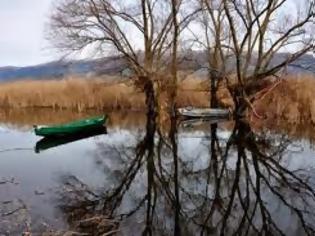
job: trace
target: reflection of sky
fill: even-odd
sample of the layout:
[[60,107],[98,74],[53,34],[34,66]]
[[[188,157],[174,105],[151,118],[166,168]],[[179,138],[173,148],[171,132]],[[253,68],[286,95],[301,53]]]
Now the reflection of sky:
[[[34,149],[35,143],[40,139],[30,132],[26,132],[10,131],[0,128],[0,151],[11,149],[20,148],[28,150],[7,151],[0,153],[0,179],[14,178],[18,185],[10,184],[0,185],[0,202],[20,198],[30,207],[32,213],[42,215],[52,220],[54,219],[55,209],[51,207],[51,190],[57,187],[59,179],[63,174],[72,174],[78,176],[83,181],[91,186],[99,187],[100,180],[102,173],[96,169],[92,158],[85,153],[97,149],[94,138],[71,144],[54,149],[48,150],[40,154],[35,154]],[[45,196],[37,196],[34,191],[45,192]]]
[[[93,189],[102,188],[108,189],[119,184],[119,176],[126,172],[124,168],[133,160],[132,151],[130,158],[123,158],[128,164],[120,162],[112,152],[105,151],[106,147],[135,147],[138,141],[143,134],[131,132],[127,130],[109,129],[107,135],[87,139],[44,151],[36,155],[32,149],[39,138],[30,132],[23,132],[11,130],[7,128],[0,128],[0,150],[15,148],[29,148],[31,149],[12,152],[3,152],[0,156],[0,178],[15,177],[19,184],[15,186],[8,185],[0,186],[0,201],[18,197],[24,199],[39,214],[45,212],[46,217],[52,217],[55,211],[54,206],[50,204],[51,193],[49,189],[54,189],[58,184],[59,178],[64,174],[73,174]],[[203,132],[199,131],[192,132],[181,132],[178,136],[179,144],[178,148],[181,161],[179,166],[181,187],[195,196],[205,196],[205,190],[207,185],[205,172],[194,176],[183,175],[183,163],[187,165],[188,169],[194,171],[203,170],[209,166],[209,138],[205,138]],[[296,151],[303,150],[303,152],[288,152],[282,163],[290,169],[309,168],[315,167],[314,152],[304,140],[288,147],[290,151]],[[132,209],[145,194],[147,181],[145,161],[143,166],[136,176],[124,198],[118,212],[124,213]],[[287,227],[295,228],[289,210],[282,206],[270,191],[263,191],[263,197],[278,224]],[[161,158],[165,168],[170,174],[173,169],[172,158],[169,153]],[[235,171],[236,157],[234,152],[228,156],[228,170]],[[223,140],[228,138],[230,131],[219,129],[218,136]],[[143,208],[136,214],[139,225],[143,225]],[[191,210],[195,207],[188,199],[182,206],[187,210]],[[130,219],[124,224],[126,233],[134,223],[134,219]],[[165,215],[164,202],[159,198],[160,204],[157,211]],[[211,196],[214,188],[213,184],[210,180],[207,193]],[[34,191],[38,189],[47,193],[43,196],[35,196]],[[248,161],[252,170],[252,161],[249,156]],[[223,191],[222,196],[227,196],[227,192]],[[300,144],[304,149],[297,148]],[[108,166],[105,170],[103,165]]]

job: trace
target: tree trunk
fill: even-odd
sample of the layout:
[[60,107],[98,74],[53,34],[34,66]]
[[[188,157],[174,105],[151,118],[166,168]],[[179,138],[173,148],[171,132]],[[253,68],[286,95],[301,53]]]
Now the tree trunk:
[[215,76],[211,75],[210,82],[210,107],[213,108],[217,108],[218,106],[217,92],[216,80],[217,78]]
[[146,78],[144,86],[145,97],[146,101],[147,113],[147,118],[155,121],[157,114],[157,105],[155,93],[154,85],[153,81],[148,78]]
[[248,104],[245,99],[245,94],[243,89],[241,88],[237,88],[229,91],[233,99],[235,109],[233,115],[236,120],[244,118],[246,115],[246,109],[248,108]]

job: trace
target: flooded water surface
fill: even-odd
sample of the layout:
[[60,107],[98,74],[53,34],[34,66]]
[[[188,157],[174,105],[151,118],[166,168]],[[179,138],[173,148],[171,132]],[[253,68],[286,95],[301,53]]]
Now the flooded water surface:
[[299,128],[299,135],[294,135],[291,130],[277,130],[253,127],[244,121],[232,122],[178,122],[174,124],[166,124],[162,127],[140,113],[111,113],[106,131],[63,140],[43,140],[33,134],[32,124],[55,124],[100,114],[96,112],[82,113],[78,114],[64,111],[37,110],[21,111],[0,111],[0,235],[20,235],[28,233],[35,235],[315,235],[315,151],[308,132],[305,137]]

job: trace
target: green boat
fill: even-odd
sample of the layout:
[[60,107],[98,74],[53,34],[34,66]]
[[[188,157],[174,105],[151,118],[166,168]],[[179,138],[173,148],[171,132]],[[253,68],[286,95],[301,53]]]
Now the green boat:
[[59,125],[51,126],[40,126],[34,125],[34,129],[35,133],[38,136],[51,137],[60,137],[72,135],[87,132],[91,132],[91,131],[99,129],[101,127],[103,127],[107,119],[106,115],[102,116],[94,117],[90,118],[76,121],[69,123]]

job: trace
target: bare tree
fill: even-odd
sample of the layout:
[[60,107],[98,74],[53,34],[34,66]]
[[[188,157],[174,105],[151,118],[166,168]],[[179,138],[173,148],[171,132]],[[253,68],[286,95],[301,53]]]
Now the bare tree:
[[[176,61],[177,41],[180,32],[180,28],[185,26],[187,21],[194,15],[194,11],[182,16],[180,21],[177,21],[177,17],[184,0],[173,1],[149,0],[126,1],[110,0],[89,0],[85,1],[75,0],[60,0],[55,6],[51,18],[50,37],[55,47],[68,52],[96,52],[101,56],[105,56],[109,53],[120,55],[126,60],[135,74],[134,78],[137,86],[142,88],[146,94],[146,100],[148,111],[154,115],[157,106],[156,99],[157,81],[165,72],[169,70],[169,59],[172,54],[176,56],[172,59]],[[173,65],[173,71],[178,70]]]
[[[253,109],[252,103],[254,99],[254,95],[262,86],[267,78],[274,76],[278,77],[280,73],[291,63],[295,61],[305,54],[315,49],[314,38],[314,2],[309,0],[296,1],[286,0],[220,0],[216,1],[202,0],[197,0],[203,9],[201,22],[205,37],[202,41],[198,38],[198,43],[203,45],[206,49],[208,56],[209,75],[211,79],[211,90],[215,91],[216,83],[224,78],[227,83],[230,92],[233,97],[237,114],[243,115],[245,110],[249,107]],[[227,58],[232,58],[234,70],[227,70]],[[281,58],[276,59],[279,53],[283,53]],[[194,31],[194,35],[198,34]]]
[[173,27],[173,35],[172,54],[172,61],[171,65],[172,65],[171,69],[172,79],[172,86],[170,98],[171,98],[171,103],[172,114],[175,114],[176,105],[175,101],[176,97],[177,83],[177,57],[178,45],[179,29],[178,20],[177,18],[179,1],[177,0],[172,0],[172,7]]
[[226,74],[228,74],[227,61],[232,55],[229,45],[231,41],[230,33],[225,30],[225,26],[224,21],[225,17],[223,4],[222,0],[216,1],[201,0],[200,4],[203,10],[200,22],[204,33],[204,40],[202,41],[198,40],[198,43],[202,45],[205,49],[207,58],[207,63],[208,75],[210,83],[210,96],[211,94],[210,103],[210,107],[218,107],[218,102],[216,94],[220,83],[223,79]]
[[[251,95],[254,93],[259,82],[271,76],[274,76],[288,65],[293,62],[306,53],[314,49],[314,39],[309,28],[314,27],[314,3],[307,0],[300,2],[300,6],[296,13],[290,12],[290,16],[284,13],[289,9],[291,12],[293,2],[288,0],[248,1],[243,6],[240,1],[230,1],[224,0],[224,7],[233,41],[233,45],[236,62],[237,78],[239,87],[238,91],[234,91],[234,97],[240,113],[248,106],[251,106]],[[275,54],[284,50],[288,50],[292,51],[279,62],[272,64]],[[255,55],[254,69],[250,70],[249,65]],[[244,29],[241,34],[237,33],[239,23]],[[241,58],[245,55],[245,59]]]
[[[290,64],[306,53],[314,50],[314,3],[310,0],[303,0],[298,2],[291,0],[217,0],[213,1],[205,0],[195,0],[199,4],[194,10],[188,11],[184,6],[184,0],[147,0],[129,1],[89,0],[85,1],[73,0],[59,0],[55,7],[51,19],[51,38],[55,46],[61,50],[74,51],[94,51],[101,55],[112,53],[123,56],[135,73],[135,83],[146,92],[146,101],[149,113],[155,114],[158,106],[156,96],[159,86],[158,79],[171,72],[170,95],[171,100],[175,101],[176,94],[178,51],[178,44],[180,35],[192,17],[202,9],[200,20],[203,26],[204,39],[200,38],[200,29],[196,28],[190,30],[197,40],[207,50],[209,76],[212,93],[211,106],[217,106],[215,94],[220,81],[225,81],[233,98],[236,110],[236,114],[243,115],[245,110],[249,107],[253,109],[254,94],[264,85],[266,79],[278,75]],[[276,58],[280,52],[290,52],[285,54],[277,61]],[[232,61],[234,70],[230,70],[228,61]],[[174,110],[175,104],[170,105]]]

